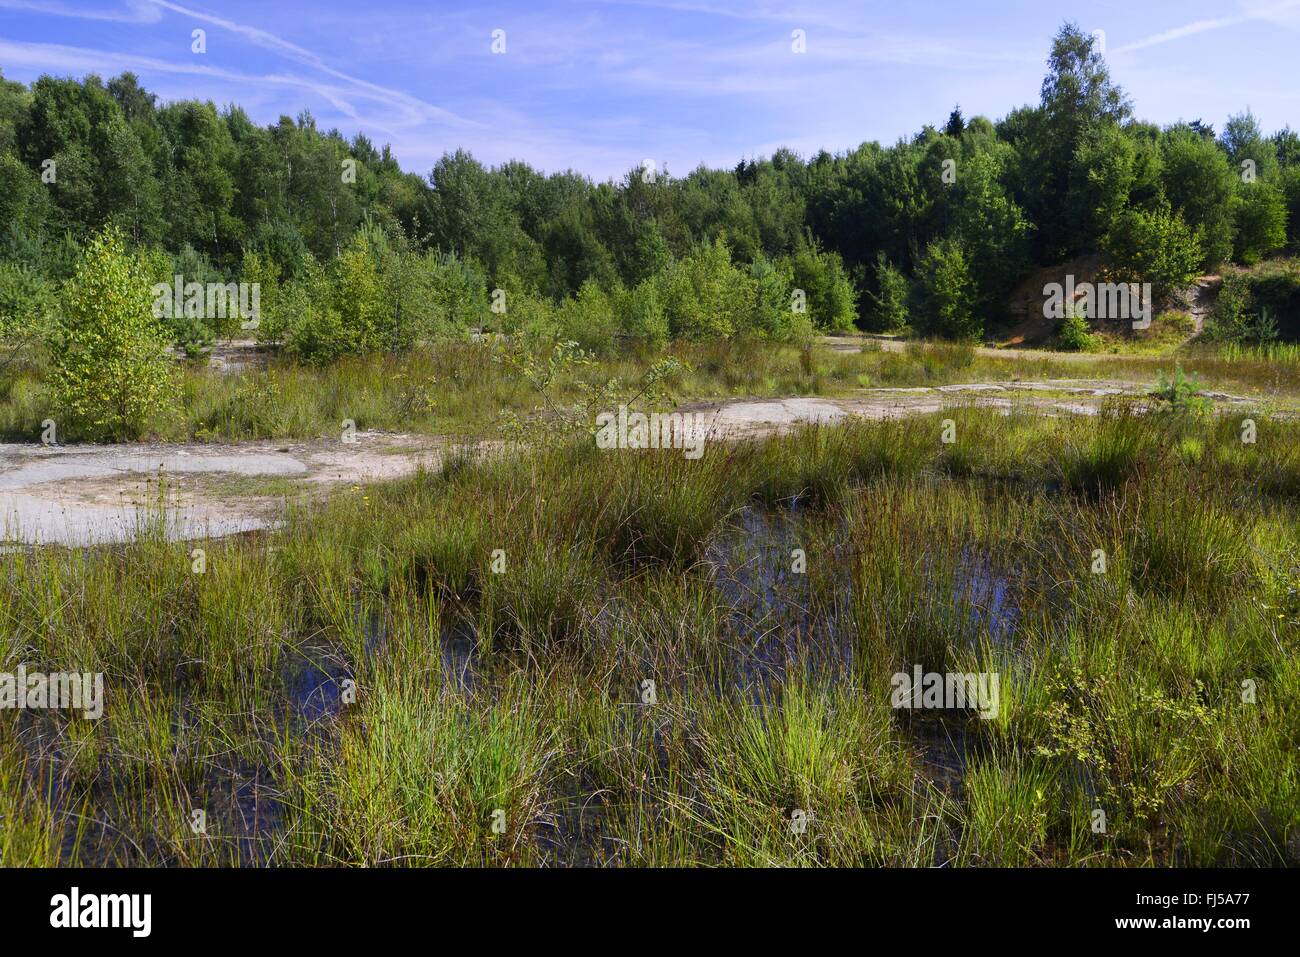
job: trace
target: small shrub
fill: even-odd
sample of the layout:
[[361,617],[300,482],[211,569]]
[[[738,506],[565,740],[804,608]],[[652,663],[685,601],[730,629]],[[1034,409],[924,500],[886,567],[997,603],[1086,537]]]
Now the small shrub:
[[1057,330],[1057,341],[1060,348],[1067,351],[1081,351],[1088,352],[1095,351],[1098,346],[1098,339],[1090,331],[1090,327],[1086,318],[1070,310],[1069,314],[1062,320]]
[[1208,410],[1209,402],[1199,395],[1201,386],[1198,377],[1194,374],[1190,377],[1184,374],[1181,364],[1177,364],[1173,378],[1168,378],[1162,370],[1157,372],[1157,385],[1150,395],[1168,404],[1166,410],[1177,413],[1200,413]]

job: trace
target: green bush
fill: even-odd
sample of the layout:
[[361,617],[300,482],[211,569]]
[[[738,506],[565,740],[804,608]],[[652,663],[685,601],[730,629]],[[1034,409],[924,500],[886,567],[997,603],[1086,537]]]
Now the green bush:
[[1191,282],[1199,273],[1201,254],[1199,241],[1179,214],[1164,206],[1154,209],[1127,208],[1119,214],[1103,240],[1103,251],[1109,271],[1120,281],[1138,283],[1151,282],[1154,297],[1159,301],[1172,291]]
[[[371,226],[359,230],[341,254],[325,270],[308,254],[299,261],[295,278],[281,284],[278,270],[269,258],[252,253],[245,255],[243,281],[260,283],[261,315],[257,335],[262,342],[281,345],[289,355],[321,364],[344,355],[405,351],[421,341],[448,336],[464,336],[473,328],[487,325],[489,299],[482,274],[472,263],[434,251],[416,252],[401,229],[386,230]],[[504,313],[496,324],[504,332],[513,319]],[[511,295],[506,301],[513,307],[519,299]],[[554,322],[551,316],[547,325],[553,332]]]
[[[229,314],[225,320],[205,314],[206,296],[203,307],[194,313],[189,309],[173,310],[171,316],[163,318],[172,333],[174,343],[192,357],[205,349],[219,336],[231,336],[238,327],[238,318]],[[210,282],[225,283],[226,279],[205,254],[186,244],[173,256],[166,274],[158,277],[157,282],[166,282],[169,288],[173,285],[175,276],[180,275],[184,284],[199,283],[205,286]]]
[[712,244],[699,247],[683,258],[674,262],[657,277],[672,337],[696,340],[727,339],[750,324],[750,308],[754,300],[751,279],[733,265],[727,243],[721,237]]
[[583,283],[576,296],[567,298],[561,303],[557,311],[559,334],[563,339],[574,342],[585,351],[599,355],[611,355],[614,351],[619,324],[612,299],[594,280],[590,279]]
[[1201,385],[1199,378],[1194,372],[1190,377],[1184,373],[1181,363],[1177,363],[1174,375],[1169,378],[1162,369],[1157,371],[1157,382],[1155,388],[1149,393],[1152,397],[1167,403],[1163,410],[1177,413],[1204,413],[1210,409],[1210,402],[1200,395]]
[[794,311],[793,291],[795,287],[793,262],[785,258],[772,260],[759,256],[750,267],[751,290],[753,298],[751,309],[746,325],[747,330],[759,338],[781,341],[791,338],[793,319],[810,320],[808,312],[801,315]]
[[615,307],[623,334],[652,348],[662,347],[670,337],[668,321],[657,286],[653,281],[646,280],[629,289],[618,287],[614,293]]
[[251,284],[255,284],[258,290],[258,314],[251,319],[254,324],[249,327],[253,331],[260,329],[263,321],[270,321],[273,325],[279,316],[280,300],[279,301],[281,269],[271,257],[252,251],[246,251],[242,259],[241,281]]
[[343,326],[343,319],[333,307],[328,278],[323,269],[307,254],[300,264],[298,277],[278,290],[275,309],[262,317],[257,331],[260,341],[281,345],[289,356],[315,363],[327,363],[347,353],[351,346]]
[[1300,260],[1266,262],[1252,273],[1252,300],[1257,315],[1262,315],[1265,311],[1276,320],[1276,327],[1281,338],[1291,342],[1300,341]]
[[554,342],[559,334],[559,316],[556,308],[549,299],[526,291],[508,279],[511,288],[502,289],[502,297],[496,300],[504,304],[504,311],[492,313],[487,326],[497,332],[516,339],[530,347],[537,347]]
[[388,312],[383,278],[377,261],[379,252],[366,232],[360,231],[332,264],[332,304],[340,319],[343,352],[362,353],[381,350],[386,344]]
[[1250,285],[1248,274],[1230,274],[1225,277],[1210,315],[1207,320],[1202,334],[1205,339],[1213,341],[1241,341],[1251,304]]
[[793,258],[793,287],[805,291],[808,311],[815,326],[822,331],[852,331],[857,317],[856,294],[838,253],[820,250],[813,245],[805,245],[796,252]]
[[271,310],[265,310],[257,329],[261,341],[280,344],[289,355],[315,363],[326,363],[343,356],[380,350],[393,344],[394,316],[372,235],[360,230],[327,271],[308,256],[299,264],[297,278],[276,290]]
[[1300,260],[1278,260],[1263,264],[1248,272],[1232,273],[1225,277],[1203,334],[1207,340],[1253,344],[1269,342],[1277,338],[1295,340],[1300,334]]
[[474,263],[454,255],[432,252],[425,255],[423,267],[429,273],[430,295],[436,311],[429,326],[422,330],[426,336],[462,336],[473,329],[482,327],[487,321],[489,305],[486,280],[480,268]]
[[1098,345],[1097,337],[1092,334],[1087,318],[1076,313],[1073,308],[1068,308],[1066,317],[1061,320],[1056,333],[1058,344],[1061,349],[1068,351],[1094,351]]
[[1281,185],[1287,208],[1287,230],[1289,240],[1293,243],[1300,242],[1300,166],[1293,166],[1284,170],[1281,176]]
[[57,300],[57,291],[54,285],[27,265],[8,261],[0,261],[0,349],[38,338],[47,333]]

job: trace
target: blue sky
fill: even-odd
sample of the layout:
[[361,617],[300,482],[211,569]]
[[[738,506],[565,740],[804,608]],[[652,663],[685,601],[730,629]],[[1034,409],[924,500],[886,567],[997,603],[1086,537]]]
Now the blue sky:
[[[1103,33],[1113,75],[1133,97],[1140,117],[1163,123],[1200,117],[1220,128],[1228,115],[1250,106],[1267,130],[1300,124],[1295,52],[1300,45],[1300,0],[1101,0],[1071,3],[1031,0],[903,3],[899,0],[480,0],[464,3],[383,0],[0,0],[0,68],[6,77],[29,82],[41,74],[111,76],[129,68],[164,99],[195,97],[242,105],[262,124],[309,108],[321,125],[391,143],[404,168],[424,174],[444,151],[464,147],[489,164],[520,157],[548,171],[573,167],[598,179],[617,177],[649,157],[679,175],[701,164],[732,167],[740,158],[767,155],[783,144],[806,156],[821,148],[840,152],[870,139],[888,143],[944,119],[955,102],[969,115],[999,116],[1037,98],[1050,38],[1065,19]],[[206,30],[206,53],[191,52],[193,29]],[[494,30],[505,31],[505,54],[492,54]],[[806,53],[792,52],[794,30],[804,30]]]

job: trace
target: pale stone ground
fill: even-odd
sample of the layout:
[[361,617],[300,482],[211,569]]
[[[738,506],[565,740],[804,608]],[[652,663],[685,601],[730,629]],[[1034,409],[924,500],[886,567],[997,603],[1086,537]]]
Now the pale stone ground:
[[[179,540],[226,535],[269,527],[279,519],[287,499],[342,485],[397,478],[421,467],[437,468],[455,444],[437,437],[361,431],[353,444],[336,439],[305,442],[262,441],[237,444],[123,445],[48,447],[32,444],[0,444],[0,542],[78,546],[129,540],[146,521],[164,521],[168,535]],[[1019,409],[1048,415],[1095,414],[1110,396],[1142,396],[1146,387],[1126,381],[1058,380],[1008,383],[970,383],[927,388],[862,389],[845,398],[791,398],[775,400],[739,400],[716,405],[685,405],[681,411],[704,414],[712,441],[776,434],[807,423],[832,424],[851,416],[879,420],[974,405],[1006,413]],[[1250,409],[1251,400],[1214,392],[1210,396],[1222,410]],[[480,443],[471,447],[483,453],[499,449],[501,443]]]

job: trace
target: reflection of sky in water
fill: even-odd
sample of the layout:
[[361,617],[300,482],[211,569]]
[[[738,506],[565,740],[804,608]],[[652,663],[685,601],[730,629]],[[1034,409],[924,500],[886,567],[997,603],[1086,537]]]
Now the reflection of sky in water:
[[[736,526],[720,535],[711,545],[706,557],[713,569],[714,586],[731,613],[724,623],[732,652],[731,664],[737,670],[734,685],[748,689],[755,702],[762,701],[792,666],[802,668],[811,678],[837,680],[847,677],[853,649],[841,634],[837,615],[813,610],[807,574],[793,571],[793,550],[807,546],[808,538],[802,533],[804,520],[798,511],[766,512],[752,507],[740,511]],[[842,583],[847,597],[849,582]]]
[[[805,531],[807,518],[796,509],[772,513],[748,507],[738,514],[736,525],[713,541],[706,556],[714,571],[714,586],[731,613],[727,621],[740,685],[760,687],[782,679],[792,665],[802,668],[810,678],[840,680],[850,677],[854,630],[848,612],[852,608],[853,586],[848,567],[831,582],[832,593],[813,602],[807,574],[792,571],[792,550],[807,546],[812,536]],[[997,573],[991,562],[965,549],[947,587],[953,609],[966,613],[975,639],[986,633],[995,644],[1006,645],[1014,635],[1018,614],[1009,577]],[[841,542],[832,547],[832,560],[839,562],[848,550]]]
[[972,621],[979,630],[986,631],[996,644],[1007,644],[1013,636],[1019,612],[1011,598],[1010,580],[1006,576],[997,574],[989,560],[973,556],[967,548],[954,575],[953,588],[954,602],[967,606]]
[[323,654],[319,656],[304,654],[297,666],[289,669],[285,677],[285,682],[294,717],[303,724],[308,726],[337,714],[342,704],[343,682],[347,675],[342,663]]

